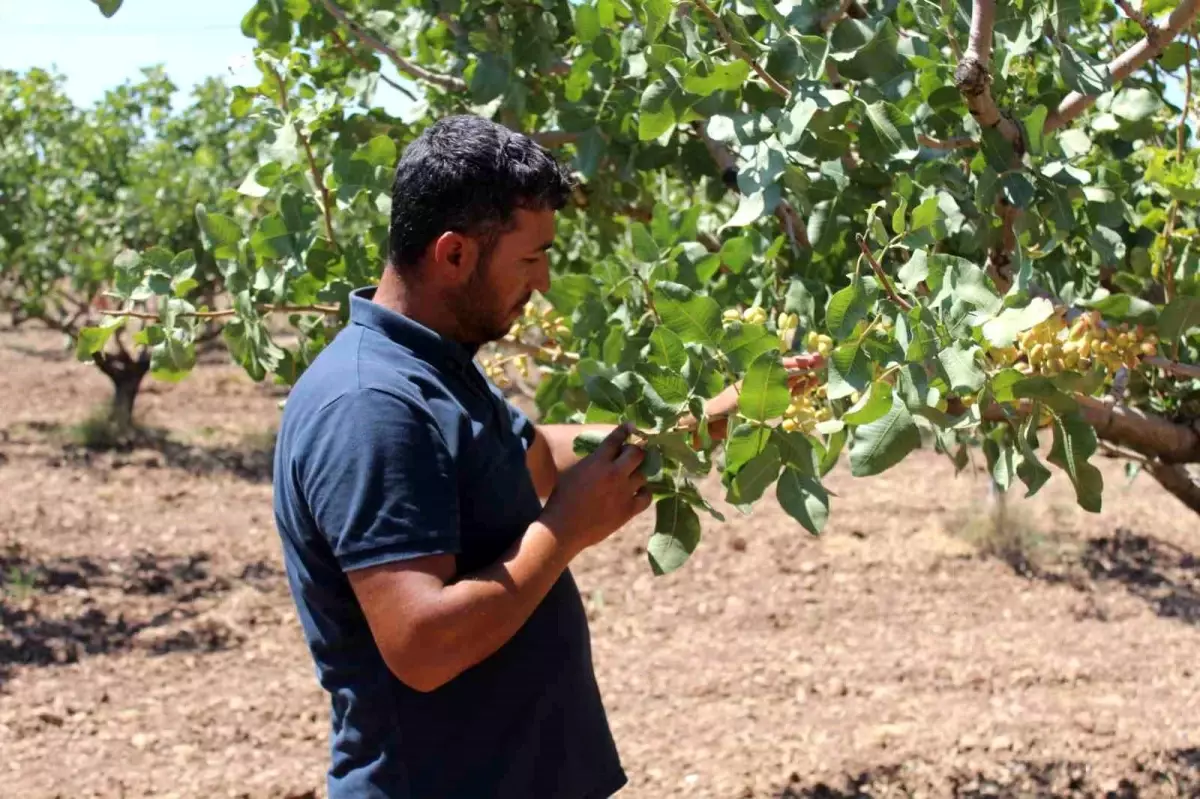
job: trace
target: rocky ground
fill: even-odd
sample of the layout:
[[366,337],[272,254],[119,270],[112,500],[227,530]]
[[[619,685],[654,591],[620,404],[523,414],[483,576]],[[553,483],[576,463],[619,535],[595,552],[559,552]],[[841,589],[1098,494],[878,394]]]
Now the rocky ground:
[[[1108,488],[1102,515],[1081,512],[1061,474],[1036,499],[1010,501],[1012,524],[1001,538],[988,522],[986,484],[928,452],[876,479],[854,480],[841,468],[830,477],[834,514],[823,538],[808,537],[768,499],[748,518],[721,504],[729,523],[706,522],[702,546],[683,571],[652,578],[643,549],[648,527],[641,520],[582,558],[575,571],[590,606],[597,670],[630,779],[628,797],[1067,796],[1200,796],[1200,521],[1144,476],[1128,485],[1119,463],[1101,462]],[[78,424],[110,391],[102,374],[65,356],[55,334],[0,328],[0,659],[0,797],[323,797],[327,711],[290,606],[271,517],[270,436],[281,394],[215,359],[178,386],[148,383],[138,407],[147,432],[136,447],[97,454],[80,445]]]

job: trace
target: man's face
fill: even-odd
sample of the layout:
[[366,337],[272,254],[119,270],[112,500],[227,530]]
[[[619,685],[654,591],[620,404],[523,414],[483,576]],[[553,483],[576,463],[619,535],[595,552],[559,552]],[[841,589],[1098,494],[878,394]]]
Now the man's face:
[[477,345],[500,339],[508,332],[535,291],[544,292],[549,289],[549,269],[548,252],[555,238],[555,211],[529,211],[517,209],[514,228],[497,239],[490,253],[483,253],[474,271],[461,286],[452,293],[451,302],[464,342]]

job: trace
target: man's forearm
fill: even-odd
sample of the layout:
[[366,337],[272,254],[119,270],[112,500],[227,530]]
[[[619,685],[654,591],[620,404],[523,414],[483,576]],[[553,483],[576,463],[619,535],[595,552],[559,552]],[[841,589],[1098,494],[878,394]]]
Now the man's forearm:
[[561,472],[578,462],[582,456],[578,455],[574,452],[574,439],[584,432],[595,432],[606,436],[616,428],[616,424],[551,424],[537,426],[548,444],[557,471]]
[[432,607],[421,609],[422,622],[409,643],[411,650],[425,653],[428,660],[408,682],[420,690],[432,690],[494,653],[518,631],[549,591],[577,553],[540,519],[533,523],[519,539],[493,564],[459,578],[438,591]]

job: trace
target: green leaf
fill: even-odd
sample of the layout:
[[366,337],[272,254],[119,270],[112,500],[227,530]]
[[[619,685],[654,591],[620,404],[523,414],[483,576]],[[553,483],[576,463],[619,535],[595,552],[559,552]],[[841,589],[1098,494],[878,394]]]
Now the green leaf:
[[816,476],[818,463],[816,448],[806,435],[797,431],[785,431],[780,427],[776,427],[771,430],[771,440],[775,442],[780,454],[782,464],[804,475]]
[[683,341],[677,334],[665,327],[660,326],[655,328],[650,337],[650,361],[670,370],[681,371],[688,362],[688,358]]
[[872,381],[871,362],[862,348],[853,341],[835,348],[828,361],[828,372],[827,397],[832,400],[848,397],[856,391],[861,393]]
[[1036,194],[1036,187],[1028,175],[1023,172],[1009,172],[1000,179],[1006,201],[1018,208],[1028,208],[1034,201]]
[[1124,261],[1126,253],[1126,246],[1120,235],[1116,231],[1101,225],[1097,225],[1089,237],[1089,242],[1100,257],[1102,263],[1108,265],[1117,265]]
[[595,430],[585,430],[576,436],[573,440],[573,450],[575,454],[584,457],[596,451],[609,433]]
[[1014,473],[1014,452],[1012,444],[1003,438],[1003,428],[996,428],[994,434],[986,436],[983,441],[983,448],[987,462],[990,475],[995,486],[1002,492],[1006,492],[1011,485]]
[[853,476],[862,477],[877,475],[896,465],[922,444],[919,430],[899,395],[893,394],[892,407],[885,416],[869,424],[856,428],[850,452],[851,472]]
[[221,258],[231,258],[237,256],[237,246],[241,238],[241,229],[232,218],[218,213],[208,213],[203,205],[198,205],[196,209],[197,220],[213,251],[214,256]]
[[822,200],[814,205],[806,224],[807,237],[814,251],[821,253],[827,253],[834,238],[835,227],[832,223],[834,200]]
[[996,126],[982,129],[981,138],[981,148],[987,164],[996,172],[1002,174],[1013,168],[1016,157],[1012,144]]
[[762,326],[733,322],[726,328],[720,346],[721,350],[729,361],[731,367],[737,372],[742,373],[763,353],[778,349],[778,339]]
[[993,376],[989,382],[990,389],[996,401],[1003,403],[1012,403],[1018,399],[1014,392],[1014,386],[1025,379],[1025,375],[1013,368],[1005,368]]
[[643,0],[640,4],[645,17],[646,44],[656,41],[668,24],[673,6],[672,0]]
[[1087,154],[1093,146],[1093,142],[1086,132],[1081,129],[1075,128],[1062,131],[1057,139],[1067,158],[1076,158]]
[[1087,511],[1097,513],[1101,512],[1102,502],[1103,479],[1099,470],[1087,461],[1097,448],[1097,439],[1095,431],[1076,411],[1056,417],[1054,425],[1054,438],[1048,460],[1068,474],[1075,488],[1078,504]]
[[850,336],[856,325],[866,317],[868,311],[867,294],[860,281],[855,280],[848,286],[838,291],[831,297],[826,312],[826,326],[829,333],[836,341]]
[[378,135],[357,149],[353,157],[356,160],[365,161],[373,166],[391,169],[395,165],[397,158],[397,150],[395,142],[389,137],[385,135]]
[[827,439],[825,452],[821,456],[818,467],[820,476],[828,474],[836,465],[847,439],[847,429],[843,427],[835,432]]
[[1168,343],[1172,343],[1187,336],[1190,330],[1200,326],[1200,297],[1195,297],[1180,295],[1174,298],[1164,309],[1160,315],[1158,321],[1157,329],[1160,339]]
[[[943,216],[937,196],[926,198],[913,211],[911,217],[911,230],[915,231],[934,226]],[[918,251],[924,255],[924,251]]]
[[764,189],[747,194],[739,195],[739,204],[734,214],[721,228],[722,230],[734,227],[743,227],[751,224],[761,218],[766,209],[766,194]]
[[1091,309],[1098,310],[1104,318],[1113,321],[1122,321],[1150,325],[1155,324],[1159,319],[1156,307],[1151,303],[1138,297],[1123,294],[1112,294],[1096,299],[1078,302],[1080,306]]
[[917,147],[913,126],[911,121],[906,114],[894,105],[881,101],[867,104],[865,111],[866,119],[886,151],[890,155],[915,154]]
[[960,342],[954,342],[951,346],[938,351],[938,359],[944,369],[952,391],[956,393],[975,394],[983,385],[986,377],[975,356],[981,351],[978,346],[973,345],[967,348]]
[[649,230],[643,223],[638,222],[633,224],[631,231],[634,255],[641,261],[647,263],[653,263],[659,260],[660,256],[659,248]]
[[655,140],[674,127],[676,120],[674,107],[671,101],[673,91],[664,81],[656,80],[649,84],[643,92],[639,106],[638,131],[639,140],[644,141]]
[[891,409],[893,389],[889,383],[880,381],[871,384],[866,393],[861,395],[858,402],[840,416],[842,421],[850,425],[864,425],[875,421],[883,416]]
[[175,337],[170,336],[160,343],[155,345],[151,349],[151,357],[150,374],[154,379],[166,382],[177,383],[189,374],[195,364],[196,356],[194,344],[184,342]]
[[123,0],[92,0],[106,18],[111,18],[122,6]]
[[762,452],[745,464],[730,477],[726,469],[728,490],[726,499],[730,504],[742,506],[754,504],[778,477],[781,465],[779,452],[774,442],[768,441]]
[[598,8],[588,3],[582,3],[575,8],[575,28],[578,39],[584,43],[590,43],[601,34],[602,30]]
[[1108,65],[1095,59],[1089,55],[1077,51],[1064,41],[1059,40],[1057,44],[1060,55],[1060,67],[1064,81],[1069,89],[1085,95],[1099,95],[1112,88],[1112,76]]
[[701,535],[699,518],[690,504],[677,496],[669,496],[657,501],[655,527],[647,546],[647,553],[654,574],[661,575],[674,571],[686,562],[699,543]]
[[75,356],[81,361],[91,360],[93,354],[101,352],[116,328],[107,326],[85,327],[80,330],[76,343]]
[[818,479],[814,476],[803,474],[792,468],[785,468],[779,479],[776,489],[776,496],[782,508],[812,534],[819,535],[823,530],[828,519],[830,502],[828,493]]
[[742,422],[738,424],[729,435],[725,443],[725,469],[735,473],[740,470],[742,466],[763,452],[771,435],[771,430],[767,427]]
[[1038,297],[1022,308],[1006,308],[996,317],[984,323],[982,330],[984,337],[995,347],[1011,347],[1018,334],[1034,327],[1051,316],[1054,311],[1053,304],[1045,298]]
[[1028,145],[1028,151],[1033,155],[1041,155],[1044,149],[1044,125],[1049,113],[1046,105],[1039,105],[1021,119],[1024,129],[1025,139]]
[[1124,87],[1117,92],[1110,107],[1110,112],[1116,116],[1130,121],[1137,122],[1151,117],[1163,106],[1158,96],[1148,89],[1143,87]]
[[780,360],[778,352],[765,352],[753,361],[744,378],[738,405],[740,414],[746,418],[758,421],[765,421],[781,416],[790,404],[790,393],[787,382],[788,376]]
[[1031,413],[1022,426],[1017,438],[1019,450],[1015,457],[1016,474],[1026,486],[1026,498],[1033,496],[1052,477],[1050,472],[1041,462],[1035,453],[1038,445],[1037,424],[1041,411],[1040,404],[1035,403]]
[[615,385],[613,381],[602,375],[593,375],[585,380],[585,389],[590,400],[603,410],[620,415],[625,412],[628,402],[623,392]]
[[721,324],[721,311],[715,300],[708,296],[697,294],[684,285],[663,281],[655,285],[655,305],[663,324],[682,339],[684,343],[700,343],[716,347],[724,334]]

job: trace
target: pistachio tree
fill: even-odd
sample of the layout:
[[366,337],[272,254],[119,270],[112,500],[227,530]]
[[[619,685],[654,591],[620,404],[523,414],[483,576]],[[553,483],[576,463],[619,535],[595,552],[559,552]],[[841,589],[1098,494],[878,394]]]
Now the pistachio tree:
[[[1103,0],[882,0],[690,0],[482,0],[256,0],[241,22],[254,40],[261,82],[237,89],[229,113],[263,119],[276,133],[241,186],[245,200],[237,214],[196,213],[233,302],[217,312],[185,292],[154,291],[173,279],[169,260],[127,255],[116,321],[138,312],[140,291],[164,298],[146,334],[187,348],[206,314],[223,313],[233,356],[253,377],[293,381],[347,319],[347,292],[378,277],[385,261],[388,188],[397,152],[430,121],[452,112],[484,115],[536,138],[572,166],[580,185],[561,219],[553,285],[480,366],[489,376],[528,385],[544,420],[636,422],[656,496],[656,526],[647,551],[656,572],[677,569],[700,542],[700,513],[722,518],[694,481],[716,473],[728,502],[746,513],[768,492],[809,532],[820,533],[832,506],[821,479],[842,459],[857,478],[881,475],[921,447],[944,453],[960,470],[977,459],[998,489],[1035,493],[1053,476],[1070,482],[1083,509],[1100,511],[1104,485],[1092,458],[1101,448],[1126,458],[1199,512],[1200,412],[1200,190],[1191,105],[1196,0],[1114,5]],[[736,380],[741,400],[721,442],[710,439],[704,402]],[[783,356],[806,351],[823,357],[808,379],[788,373]],[[401,119],[385,111],[386,93],[418,91]],[[265,319],[283,312],[293,325],[289,340],[272,336]]]
[[[78,107],[66,94],[62,76],[44,70],[0,71],[0,306],[7,307],[15,323],[34,321],[63,333],[80,358],[93,361],[114,383],[110,415],[119,428],[129,428],[139,387],[148,373],[167,380],[183,377],[167,341],[147,338],[124,318],[106,317],[105,311],[116,307],[108,291],[157,307],[162,293],[186,293],[216,297],[217,264],[201,243],[194,208],[200,200],[232,207],[238,196],[234,190],[255,155],[252,127],[229,116],[230,89],[214,79],[199,85],[182,109],[172,109],[175,87],[161,69],[145,69],[142,79],[113,88],[91,107]],[[171,280],[150,283],[139,273],[131,284],[126,266],[135,251],[141,261],[170,264]]]

